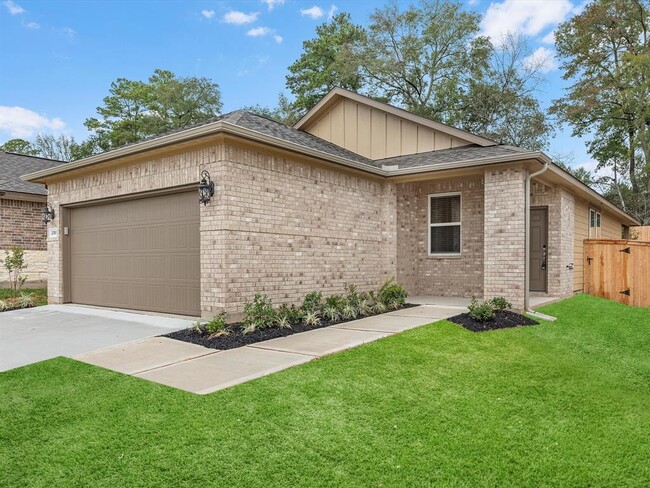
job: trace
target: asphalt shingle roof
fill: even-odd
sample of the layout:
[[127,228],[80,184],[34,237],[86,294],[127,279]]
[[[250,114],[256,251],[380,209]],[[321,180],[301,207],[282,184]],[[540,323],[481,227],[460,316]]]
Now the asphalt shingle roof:
[[0,152],[0,191],[7,191],[42,195],[46,195],[47,191],[44,186],[40,184],[30,183],[22,180],[20,176],[33,172],[54,167],[65,163],[65,162],[14,153]]
[[373,162],[378,165],[397,165],[401,168],[412,168],[424,166],[435,166],[439,164],[460,162],[467,161],[526,153],[530,151],[525,149],[504,145],[482,146],[472,145],[415,154],[406,155],[376,160]]

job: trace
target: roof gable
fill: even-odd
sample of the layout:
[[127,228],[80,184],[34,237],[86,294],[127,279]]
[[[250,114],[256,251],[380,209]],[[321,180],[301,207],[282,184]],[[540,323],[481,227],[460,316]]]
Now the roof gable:
[[482,146],[493,146],[495,142],[411,113],[340,88],[334,88],[293,127],[312,134],[370,159],[379,159],[473,145]]

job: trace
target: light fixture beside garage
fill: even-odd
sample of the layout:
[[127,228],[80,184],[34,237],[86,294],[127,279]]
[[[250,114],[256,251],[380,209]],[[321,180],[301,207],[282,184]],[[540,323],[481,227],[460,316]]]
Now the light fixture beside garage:
[[44,224],[46,224],[51,221],[55,218],[55,212],[51,204],[47,203],[45,207],[42,209],[41,214],[41,220],[42,220]]
[[199,198],[199,202],[205,205],[209,202],[214,195],[214,183],[215,182],[211,181],[209,172],[206,170],[201,171],[201,179],[198,186]]

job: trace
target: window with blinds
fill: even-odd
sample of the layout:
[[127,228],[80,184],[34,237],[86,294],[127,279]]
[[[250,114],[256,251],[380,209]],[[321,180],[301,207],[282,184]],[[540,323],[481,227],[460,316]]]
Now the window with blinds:
[[429,195],[429,255],[460,255],[461,251],[461,193],[446,193],[444,194],[435,194]]

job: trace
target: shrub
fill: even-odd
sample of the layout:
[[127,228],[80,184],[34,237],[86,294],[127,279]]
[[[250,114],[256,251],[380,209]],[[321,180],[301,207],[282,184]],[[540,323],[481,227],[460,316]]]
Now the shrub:
[[358,306],[358,310],[361,316],[362,315],[369,315],[373,313],[373,308],[371,303],[369,299],[365,298],[359,302]]
[[283,315],[278,315],[278,316],[276,320],[276,324],[279,328],[286,329],[291,329],[292,327],[287,316]]
[[357,318],[358,314],[359,314],[358,309],[354,306],[350,304],[349,304],[344,307],[342,314],[343,318],[348,319],[353,319]]
[[230,332],[226,322],[226,312],[215,315],[210,321],[204,323],[197,321],[192,328],[199,334],[208,334],[210,340],[211,338],[228,335]]
[[313,291],[307,294],[303,300],[301,307],[302,310],[305,314],[310,313],[320,313],[323,305],[322,292]]
[[372,307],[372,311],[377,314],[379,314],[383,313],[387,311],[387,308],[385,304],[380,301],[376,301],[373,305]]
[[[277,313],[278,319],[277,317],[278,325],[282,328],[289,328],[300,323],[302,319],[303,313],[300,309],[292,305],[290,306],[283,304],[278,309]],[[288,327],[283,327],[284,324],[288,324]],[[283,324],[279,322],[282,320]]]
[[17,304],[18,308],[29,308],[34,306],[35,304],[35,300],[34,296],[30,293],[21,292],[21,293],[17,300]]
[[379,290],[377,296],[377,300],[384,304],[388,308],[399,308],[405,304],[408,295],[405,288],[401,285],[395,283],[393,277],[385,282]]
[[488,301],[484,301],[479,303],[475,297],[472,297],[471,303],[468,307],[470,317],[478,322],[482,322],[493,319],[495,315],[491,303]]
[[346,304],[346,300],[343,296],[339,294],[335,294],[330,296],[325,299],[325,307],[332,307],[336,309],[340,312]]
[[8,302],[4,300],[0,300],[0,312],[5,311],[10,309],[9,303]]
[[317,312],[307,312],[304,316],[303,320],[306,325],[313,326],[320,325],[321,321],[321,320]]
[[256,293],[250,302],[245,302],[244,309],[244,318],[242,321],[242,329],[244,334],[250,333],[265,328],[271,327],[276,323],[277,317],[277,313],[273,307],[270,299],[265,295]]
[[348,305],[357,308],[362,298],[358,290],[357,285],[351,284],[345,284],[345,289],[347,294],[346,299]]
[[490,303],[493,309],[497,311],[502,311],[507,310],[512,308],[512,304],[505,299],[504,297],[498,296],[498,297],[491,298]]
[[340,314],[339,310],[336,306],[330,305],[326,305],[323,311],[323,315],[328,321],[333,322],[334,322],[340,319]]

